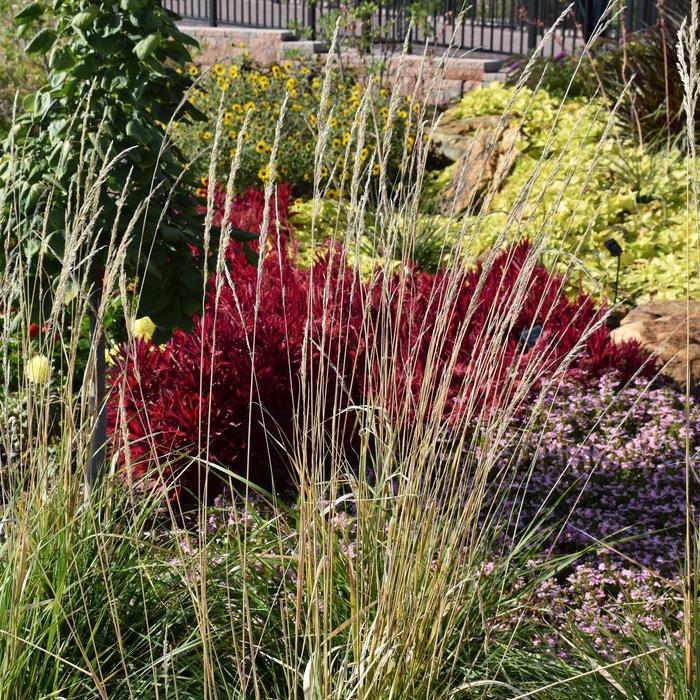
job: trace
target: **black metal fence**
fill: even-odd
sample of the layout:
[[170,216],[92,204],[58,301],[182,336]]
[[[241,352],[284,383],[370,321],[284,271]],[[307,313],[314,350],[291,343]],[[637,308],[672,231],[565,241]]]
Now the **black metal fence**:
[[[164,5],[186,19],[214,26],[233,26],[291,30],[300,38],[327,39],[339,15],[344,15],[357,36],[367,43],[402,43],[409,31],[414,42],[423,44],[427,41],[438,47],[454,46],[499,54],[525,54],[535,48],[553,25],[564,15],[544,47],[545,55],[574,51],[590,36],[604,11],[608,0],[573,0],[573,7],[568,10],[572,0],[437,0],[376,0],[371,6],[364,2],[353,9],[353,1],[329,0],[164,0]],[[624,28],[631,33],[656,22],[656,0],[629,0],[624,4],[614,0],[615,7],[622,8],[605,33],[610,39],[619,41]]]

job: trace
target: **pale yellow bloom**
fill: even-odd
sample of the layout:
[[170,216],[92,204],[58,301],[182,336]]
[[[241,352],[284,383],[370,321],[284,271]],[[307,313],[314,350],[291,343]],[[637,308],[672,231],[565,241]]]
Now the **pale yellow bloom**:
[[34,384],[43,384],[49,381],[51,372],[51,366],[49,358],[43,355],[34,355],[29,361],[26,366],[25,371],[27,379]]
[[146,341],[150,341],[156,329],[156,327],[152,320],[147,316],[134,320],[132,327],[133,337],[142,339]]

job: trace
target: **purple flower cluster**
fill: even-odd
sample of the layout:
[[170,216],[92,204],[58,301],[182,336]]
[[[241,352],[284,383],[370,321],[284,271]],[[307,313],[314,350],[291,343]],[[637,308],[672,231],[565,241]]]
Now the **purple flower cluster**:
[[[546,513],[545,522],[562,522],[551,542],[555,552],[571,552],[587,547],[613,547],[624,556],[657,570],[674,571],[680,564],[683,555],[686,506],[686,470],[690,480],[691,517],[695,518],[700,501],[698,470],[700,463],[700,405],[692,398],[687,416],[684,396],[671,386],[650,387],[641,379],[620,389],[617,376],[605,375],[591,385],[569,381],[547,394],[542,407],[526,409],[500,442],[502,468],[509,466],[511,475],[503,492],[502,513],[511,519],[509,531],[511,535]],[[689,446],[690,470],[686,466],[686,440]]]
[[[618,562],[603,559],[596,564],[577,565],[562,583],[552,576],[537,583],[528,594],[518,596],[519,606],[507,610],[493,621],[489,631],[509,638],[517,626],[521,632],[519,638],[530,637],[529,644],[545,653],[567,658],[571,652],[571,639],[581,635],[603,657],[613,659],[633,653],[628,644],[639,641],[640,631],[656,638],[664,638],[670,643],[680,641],[683,615],[683,590],[682,579],[664,580],[648,570],[639,570],[623,566]],[[526,576],[520,576],[511,586],[513,591],[524,590],[527,584]],[[481,576],[501,572],[500,568],[494,565],[491,572],[486,566]]]

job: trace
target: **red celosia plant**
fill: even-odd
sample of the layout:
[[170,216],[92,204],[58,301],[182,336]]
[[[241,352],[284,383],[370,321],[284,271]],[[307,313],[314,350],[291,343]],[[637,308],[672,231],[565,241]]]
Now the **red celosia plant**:
[[[649,359],[636,344],[613,345],[604,324],[590,332],[599,312],[585,296],[571,302],[563,293],[561,281],[539,264],[522,271],[531,250],[526,242],[498,255],[484,275],[481,265],[456,282],[452,273],[410,273],[363,282],[345,265],[342,249],[333,248],[309,270],[299,269],[283,247],[274,246],[257,267],[250,264],[234,242],[226,255],[230,272],[217,300],[216,286],[211,282],[203,316],[189,334],[177,330],[163,350],[141,341],[124,350],[111,375],[113,390],[109,410],[111,432],[126,472],[137,481],[159,464],[164,480],[201,494],[204,476],[199,456],[258,483],[286,487],[295,481],[289,470],[292,437],[302,421],[301,396],[315,409],[314,420],[322,422],[352,403],[376,402],[375,389],[385,377],[383,401],[391,416],[415,417],[417,405],[432,407],[440,378],[447,377],[446,403],[440,408],[446,421],[458,419],[467,402],[489,410],[508,401],[519,378],[530,372],[537,376],[562,369],[585,378],[598,376],[612,367],[628,378]],[[528,284],[519,297],[516,291],[520,274],[528,275]],[[245,228],[259,230],[262,207]],[[353,423],[346,410],[342,434],[347,436]],[[393,395],[385,395],[388,375]],[[248,192],[244,201],[256,202],[255,196]],[[120,407],[126,424],[120,424]],[[498,319],[509,319],[499,327]]]

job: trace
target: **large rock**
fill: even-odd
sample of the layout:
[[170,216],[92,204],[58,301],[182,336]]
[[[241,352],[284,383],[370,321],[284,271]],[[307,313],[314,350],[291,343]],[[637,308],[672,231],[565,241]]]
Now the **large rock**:
[[685,388],[688,368],[690,369],[691,389],[696,394],[700,388],[700,302],[693,301],[687,306],[685,301],[655,300],[637,307],[622,319],[620,327],[612,331],[611,336],[614,341],[637,340],[645,348],[656,355],[663,367],[662,372]]
[[518,153],[516,146],[518,127],[498,128],[498,119],[493,127],[487,126],[492,118],[484,117],[481,127],[470,137],[465,136],[462,140],[443,140],[441,148],[443,155],[451,154],[458,155],[450,183],[444,189],[441,196],[441,213],[448,215],[458,215],[468,209],[472,209],[487,196],[493,196],[500,188],[512,168]]
[[448,111],[443,116],[434,133],[432,143],[434,148],[437,153],[452,161],[457,161],[469,152],[471,142],[478,132],[495,132],[501,120],[499,116],[490,115],[468,118],[459,116],[457,112]]

